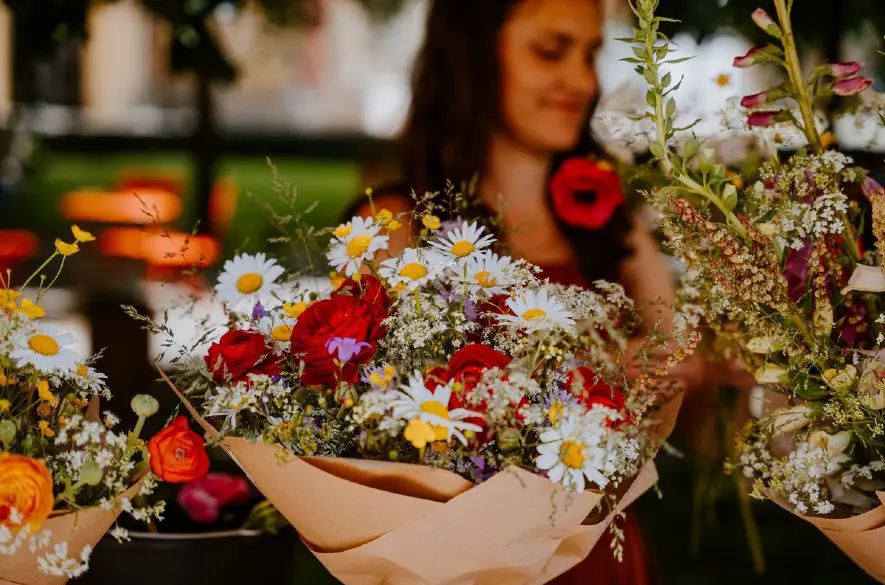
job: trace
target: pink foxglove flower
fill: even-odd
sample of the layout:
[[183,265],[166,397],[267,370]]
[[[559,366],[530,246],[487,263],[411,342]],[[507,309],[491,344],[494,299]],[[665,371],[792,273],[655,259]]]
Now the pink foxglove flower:
[[850,96],[858,94],[864,91],[870,87],[873,81],[862,76],[857,76],[851,78],[839,80],[833,86],[833,91],[836,95],[843,96]]
[[751,49],[749,51],[746,55],[740,57],[736,57],[733,62],[733,66],[737,68],[748,68],[760,63],[764,59],[765,55],[766,46],[759,46]]

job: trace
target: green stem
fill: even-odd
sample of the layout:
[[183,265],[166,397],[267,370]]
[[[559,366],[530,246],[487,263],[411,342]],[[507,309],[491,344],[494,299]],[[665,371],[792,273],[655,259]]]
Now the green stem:
[[43,262],[28,278],[20,288],[18,292],[23,292],[30,282],[60,253],[56,250],[52,255]]
[[133,430],[129,434],[125,456],[127,460],[134,454],[138,439],[143,428],[146,418],[141,416],[140,415]]
[[790,18],[790,11],[792,4],[788,7],[785,0],[774,0],[782,33],[782,38],[786,64],[786,68],[792,86],[795,93],[794,97],[798,104],[803,121],[803,130],[813,151],[818,154],[823,152],[823,146],[814,119],[812,99],[808,87],[803,76],[795,39]]
[[54,277],[52,281],[45,288],[41,283],[41,287],[38,292],[37,297],[34,303],[39,303],[39,302],[45,294],[54,284],[57,280],[61,273],[65,264],[66,256],[62,256],[62,260]]

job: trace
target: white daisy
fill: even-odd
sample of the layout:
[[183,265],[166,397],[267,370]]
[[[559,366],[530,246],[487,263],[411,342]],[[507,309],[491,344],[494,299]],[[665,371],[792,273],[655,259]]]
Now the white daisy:
[[511,258],[506,256],[502,257],[488,251],[475,258],[471,258],[467,264],[467,280],[472,295],[476,295],[482,292],[488,296],[505,293],[506,287],[512,284],[511,268]]
[[281,349],[290,344],[292,331],[299,318],[312,303],[309,293],[305,293],[299,300],[292,302],[286,302],[261,316],[255,324],[256,328],[263,334],[273,339],[274,343]]
[[558,326],[564,329],[568,329],[574,326],[575,322],[573,314],[564,307],[566,306],[554,297],[548,295],[547,290],[543,288],[537,291],[527,290],[521,297],[508,299],[506,304],[515,315],[499,315],[498,319],[529,331],[548,330]]
[[600,488],[604,488],[609,481],[603,473],[608,459],[606,451],[601,445],[606,431],[604,424],[591,425],[582,417],[570,416],[563,419],[556,428],[541,433],[536,464],[537,468],[546,472],[549,479],[555,483],[560,483],[567,488],[572,488],[579,493],[584,490],[586,483],[585,478],[596,484]]
[[259,253],[254,255],[242,254],[225,262],[223,271],[215,288],[218,299],[236,308],[246,308],[251,309],[256,303],[270,304],[274,302],[274,289],[275,281],[283,274],[284,269],[278,265],[274,259],[268,259],[264,253]]
[[379,269],[379,275],[385,279],[392,288],[402,284],[410,290],[414,290],[423,286],[435,278],[445,266],[445,261],[436,251],[423,249],[406,248],[400,256],[383,261]]
[[76,338],[71,333],[62,333],[55,327],[48,324],[20,331],[14,342],[14,347],[10,354],[10,358],[16,362],[19,368],[29,364],[47,374],[55,373],[63,375],[76,370],[81,358],[72,350],[66,347],[76,342]]
[[383,226],[372,218],[353,217],[349,223],[338,226],[333,232],[334,237],[331,242],[327,255],[331,266],[334,270],[347,276],[352,276],[357,273],[364,262],[372,258],[379,251],[387,249],[389,236],[378,234]]
[[456,261],[462,264],[479,257],[496,239],[490,234],[483,235],[485,228],[475,222],[470,224],[463,222],[459,227],[447,232],[445,236],[430,242],[430,246],[447,259]]
[[432,392],[426,388],[422,375],[416,371],[409,379],[409,384],[401,386],[401,390],[396,392],[396,399],[391,402],[394,417],[409,421],[404,433],[405,438],[411,441],[416,447],[421,448],[429,442],[445,440],[450,440],[453,436],[466,445],[466,439],[462,431],[480,432],[481,426],[463,421],[467,418],[480,417],[479,413],[463,409],[449,410],[448,406],[452,391],[452,383],[439,386]]
[[68,377],[69,380],[82,391],[110,398],[110,393],[106,385],[106,375],[90,366],[80,363]]

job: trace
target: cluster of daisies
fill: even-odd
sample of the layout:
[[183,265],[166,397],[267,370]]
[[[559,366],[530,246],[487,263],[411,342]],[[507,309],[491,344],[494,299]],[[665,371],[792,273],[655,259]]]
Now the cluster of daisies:
[[[116,430],[120,420],[113,412],[101,409],[100,400],[111,398],[105,375],[92,366],[96,356],[81,356],[75,350],[77,338],[61,328],[45,322],[46,311],[40,304],[47,290],[38,271],[51,268],[58,259],[59,272],[68,257],[78,252],[80,244],[93,240],[90,233],[73,226],[74,242],[56,241],[56,251],[21,287],[12,288],[10,272],[0,277],[0,456],[3,477],[0,488],[0,554],[15,554],[23,547],[35,552],[40,570],[51,575],[74,577],[83,573],[88,566],[89,548],[72,552],[76,557],[68,557],[66,544],[43,525],[50,515],[96,506],[111,508],[120,506],[119,496],[134,486],[146,467],[143,444],[137,435]],[[163,511],[162,503],[154,507],[133,510],[144,519],[159,518]],[[144,396],[148,403],[138,415],[149,416],[157,411],[157,400]],[[149,476],[140,485],[141,494],[150,494],[156,482]],[[28,283],[40,281],[40,286],[28,287]]]
[[[226,318],[209,336],[211,344],[195,351],[182,349],[175,383],[220,432],[278,444],[293,454],[364,458],[424,464],[448,469],[479,482],[511,465],[532,471],[571,489],[605,488],[633,475],[652,447],[642,417],[651,401],[655,375],[640,376],[641,382],[629,383],[623,358],[638,320],[632,303],[619,286],[598,281],[587,289],[550,284],[537,267],[501,254],[494,236],[480,223],[460,220],[445,222],[430,214],[397,217],[383,209],[370,218],[355,217],[331,230],[326,256],[332,271],[330,281],[290,277],[276,261],[264,254],[242,254],[226,262],[214,288]],[[397,254],[389,250],[391,231],[410,229],[409,246]]]

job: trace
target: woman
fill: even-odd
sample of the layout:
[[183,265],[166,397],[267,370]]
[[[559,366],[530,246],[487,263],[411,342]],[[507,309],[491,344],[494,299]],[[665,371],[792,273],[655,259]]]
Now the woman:
[[[574,158],[602,154],[591,137],[589,121],[599,93],[594,61],[602,40],[601,0],[435,0],[431,10],[425,43],[415,66],[412,109],[403,139],[403,184],[374,191],[374,209],[385,208],[396,214],[412,212],[414,203],[408,194],[443,190],[448,179],[457,186],[476,180],[475,197],[484,213],[498,212],[504,228],[499,235],[511,256],[521,257],[541,267],[549,279],[568,284],[584,284],[599,278],[621,282],[636,302],[645,305],[649,322],[660,317],[660,310],[645,302],[674,300],[673,281],[652,237],[618,200],[590,218],[594,229],[587,229],[587,220],[568,210],[582,209],[579,201],[551,204],[550,183],[569,179],[568,174],[608,173],[604,164],[584,168]],[[606,540],[598,544],[588,559],[554,583],[628,583],[638,585],[651,582],[648,556],[634,518],[629,515],[623,525],[627,536],[624,563],[615,562]],[[395,253],[407,246],[409,234],[401,230],[391,234],[391,248]],[[358,212],[366,216],[371,212],[367,203]],[[587,201],[592,216],[594,201]]]

